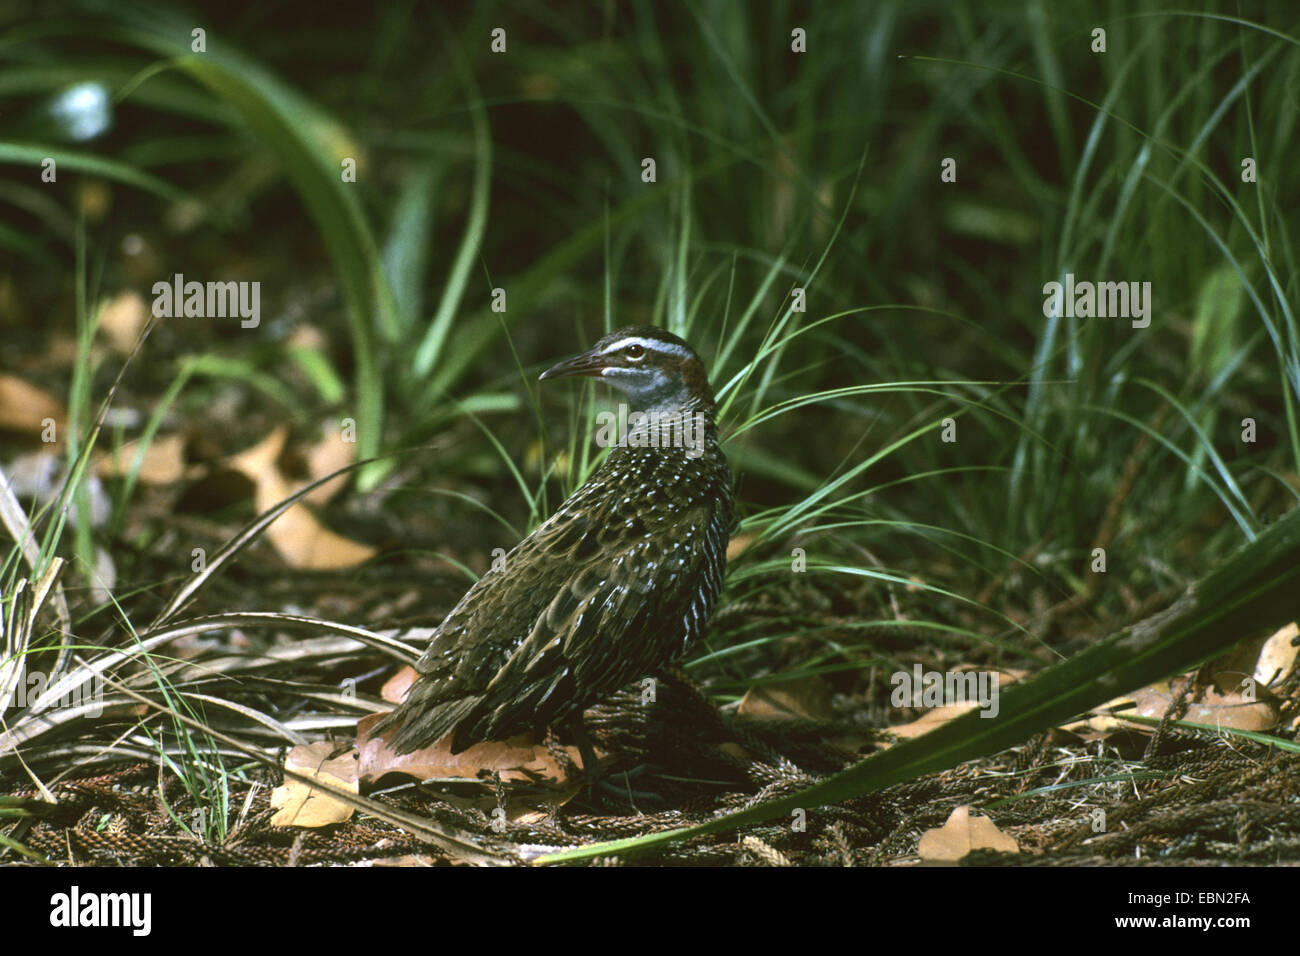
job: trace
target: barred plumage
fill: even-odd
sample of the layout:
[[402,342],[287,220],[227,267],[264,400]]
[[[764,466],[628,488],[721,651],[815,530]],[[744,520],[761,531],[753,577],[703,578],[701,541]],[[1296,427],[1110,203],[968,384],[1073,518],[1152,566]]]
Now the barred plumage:
[[[580,717],[583,710],[629,683],[679,659],[701,633],[722,589],[728,540],[736,522],[732,476],[718,444],[713,397],[702,362],[684,341],[656,327],[624,327],[600,340],[592,349],[545,372],[542,379],[574,375],[594,375],[626,393],[633,412],[646,412],[646,421],[632,415],[632,430],[590,478],[551,517],[506,556],[503,570],[487,572],[465,595],[438,628],[416,667],[419,674],[404,703],[375,728],[399,754],[429,746],[450,732],[452,753],[484,740],[498,740]],[[691,443],[690,424],[700,427]]]

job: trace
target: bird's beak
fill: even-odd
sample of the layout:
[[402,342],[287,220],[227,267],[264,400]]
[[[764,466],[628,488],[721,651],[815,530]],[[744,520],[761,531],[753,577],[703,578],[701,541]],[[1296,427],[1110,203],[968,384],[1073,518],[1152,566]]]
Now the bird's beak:
[[599,376],[606,366],[605,359],[598,353],[589,351],[560,362],[542,373],[539,380],[545,380],[570,376]]

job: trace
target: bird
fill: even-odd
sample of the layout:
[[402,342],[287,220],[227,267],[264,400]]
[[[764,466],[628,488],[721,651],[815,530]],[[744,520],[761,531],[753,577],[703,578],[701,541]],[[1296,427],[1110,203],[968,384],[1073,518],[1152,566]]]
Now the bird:
[[479,743],[565,727],[578,739],[584,774],[592,777],[594,756],[582,723],[583,711],[635,681],[676,664],[699,639],[723,588],[728,541],[738,526],[733,477],[719,443],[715,401],[704,364],[685,340],[659,327],[637,324],[604,335],[589,349],[542,372],[540,380],[589,376],[624,393],[615,427],[601,428],[596,439],[611,450],[590,477],[547,519],[474,584],[434,630],[404,701],[372,729],[396,755],[427,748],[448,736],[453,755]]

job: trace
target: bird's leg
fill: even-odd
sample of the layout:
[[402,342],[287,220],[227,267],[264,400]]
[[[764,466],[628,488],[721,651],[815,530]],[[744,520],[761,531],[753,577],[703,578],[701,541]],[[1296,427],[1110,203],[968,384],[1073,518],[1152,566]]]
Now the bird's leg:
[[583,713],[580,709],[572,715],[569,720],[570,729],[578,746],[582,761],[582,773],[584,781],[589,789],[593,787],[599,776],[597,762],[594,750],[587,734],[583,720]]
[[566,779],[577,775],[579,771],[578,764],[564,747],[560,738],[554,727],[547,727],[543,741],[548,753],[557,763]]

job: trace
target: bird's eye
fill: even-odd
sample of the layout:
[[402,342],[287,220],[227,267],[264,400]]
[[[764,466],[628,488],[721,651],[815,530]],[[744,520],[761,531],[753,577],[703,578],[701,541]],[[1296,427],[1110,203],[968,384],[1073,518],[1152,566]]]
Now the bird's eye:
[[625,355],[629,360],[638,361],[644,357],[645,351],[644,347],[638,344],[630,344],[625,350]]

